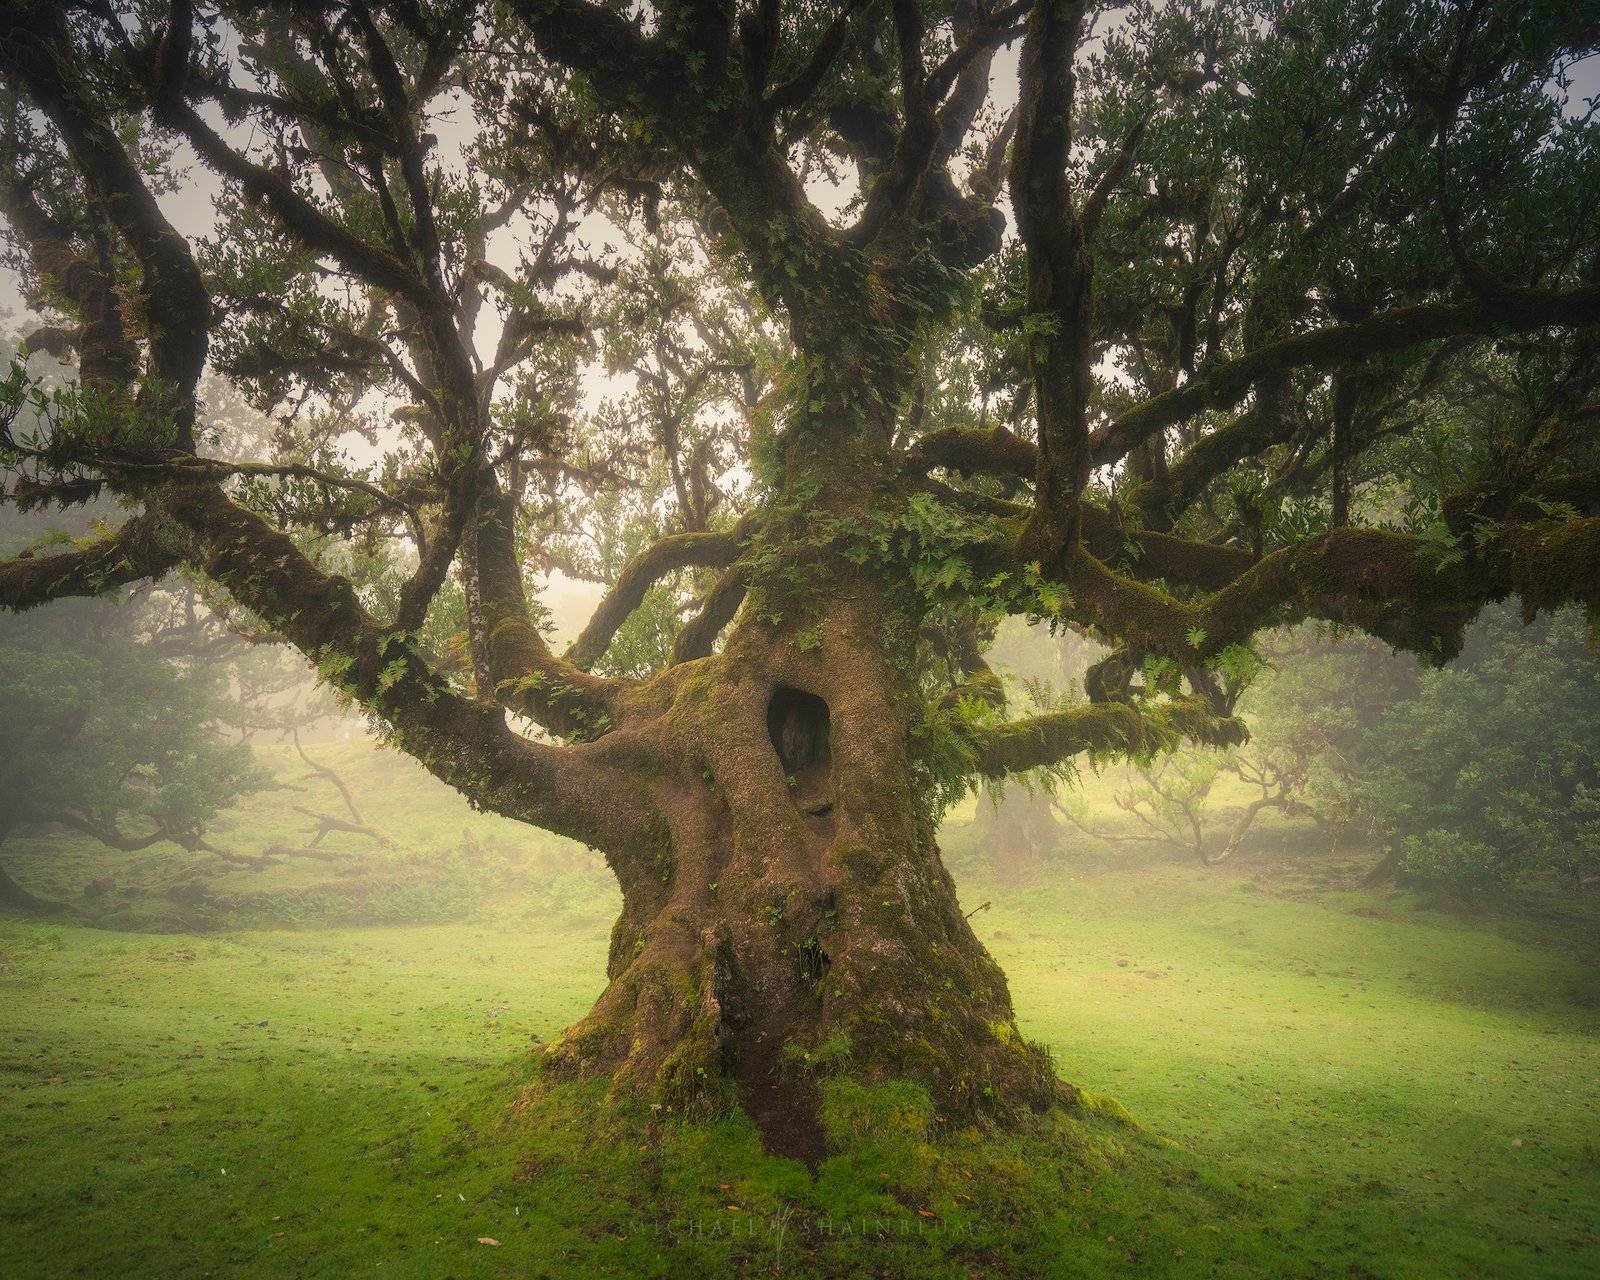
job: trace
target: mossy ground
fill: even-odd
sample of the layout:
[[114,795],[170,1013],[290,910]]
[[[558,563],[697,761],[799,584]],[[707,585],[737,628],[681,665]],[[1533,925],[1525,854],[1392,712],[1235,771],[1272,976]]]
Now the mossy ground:
[[[605,1102],[597,1085],[552,1085],[531,1070],[532,1048],[581,1015],[602,986],[609,899],[552,910],[515,877],[455,921],[428,925],[157,934],[0,920],[0,1277],[268,1277],[877,1276],[1588,1277],[1600,1272],[1600,1019],[1594,932],[1580,921],[1459,919],[1398,897],[1340,890],[1318,857],[1291,858],[1295,832],[1269,828],[1242,864],[1210,872],[1162,860],[1054,866],[1034,889],[999,891],[970,866],[962,879],[980,931],[1009,974],[1023,1032],[1049,1046],[1063,1075],[1125,1104],[1142,1126],[1131,1130],[1106,1106],[1057,1113],[1003,1137],[940,1119],[915,1088],[825,1081],[825,1118],[836,1153],[812,1179],[798,1163],[769,1159],[738,1112],[708,1126]],[[958,825],[946,840],[957,866],[974,860]]]

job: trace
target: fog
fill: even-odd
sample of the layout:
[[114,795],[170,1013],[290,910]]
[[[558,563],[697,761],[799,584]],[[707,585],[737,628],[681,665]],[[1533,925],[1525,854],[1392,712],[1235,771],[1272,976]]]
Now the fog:
[[[1578,1254],[1592,1247],[1593,1111],[1600,1010],[1595,998],[1597,815],[1593,794],[1600,697],[1581,619],[1561,614],[1509,649],[1514,609],[1478,621],[1461,660],[1435,672],[1368,642],[1307,629],[1272,635],[1244,706],[1256,735],[1246,748],[1081,767],[1072,777],[967,796],[948,813],[938,839],[978,934],[1005,968],[1026,1034],[1048,1045],[1058,1068],[1103,1090],[1181,1156],[1255,1192],[1320,1243],[1404,1208],[1408,1231],[1520,1259],[1561,1238]],[[577,1210],[618,1238],[645,1230],[638,1207],[593,1196],[608,1174],[601,1160],[576,1184],[537,1158],[513,1178],[460,1168],[448,1153],[465,1110],[581,1014],[604,985],[608,933],[622,901],[603,858],[579,845],[482,813],[324,701],[293,668],[260,706],[242,706],[236,681],[214,690],[218,744],[245,743],[255,772],[197,826],[204,840],[124,850],[40,812],[7,829],[0,864],[22,894],[0,918],[0,985],[8,1021],[0,1063],[0,1131],[7,1141],[6,1250],[68,1228],[77,1256],[204,1259],[257,1276],[307,1268],[328,1237],[350,1233],[382,1252],[505,1247]],[[721,1215],[738,1205],[750,1255],[769,1267],[843,1229],[850,1211],[793,1211],[743,1160],[735,1133],[704,1177]],[[78,747],[31,736],[32,692],[12,677],[0,693],[6,794],[48,757],[59,804],[77,801],[61,780],[126,748],[90,718]],[[1015,623],[1002,627],[989,655],[1020,698],[1063,699],[1101,651],[1079,637]],[[1182,1255],[1208,1246],[1213,1222],[1159,1196],[1133,1209],[1092,1199],[1073,1211],[1092,1231]],[[133,677],[79,669],[50,708],[92,689],[96,715],[163,732]],[[60,651],[97,661],[93,636],[149,606],[89,604],[52,632]],[[0,620],[0,654],[41,653],[32,616]],[[145,833],[154,810],[145,794],[120,818],[129,837]],[[731,1229],[712,1216],[678,1222],[673,1233]],[[151,1224],[131,1255],[119,1240],[130,1220]],[[206,749],[189,741],[169,757],[191,771]],[[165,661],[187,669],[183,637],[168,636]],[[1471,716],[1484,732],[1447,746]],[[1418,752],[1449,760],[1423,777]],[[851,1230],[879,1230],[871,1210]],[[189,705],[161,684],[166,707]]]
[[1576,0],[1073,0],[698,4],[601,0],[254,5],[14,0],[0,32],[0,1277],[543,1278],[1586,1280],[1600,1270],[1600,27]]

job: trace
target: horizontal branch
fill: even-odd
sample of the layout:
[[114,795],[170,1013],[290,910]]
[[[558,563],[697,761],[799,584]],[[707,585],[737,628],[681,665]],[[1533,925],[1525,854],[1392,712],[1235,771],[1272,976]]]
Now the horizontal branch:
[[[1225,586],[1251,567],[1255,559],[1245,547],[1195,541],[1156,531],[1123,525],[1107,509],[1086,501],[1081,503],[1082,537],[1090,552],[1101,559],[1119,558],[1131,548],[1138,576],[1210,591]],[[998,425],[988,430],[948,428],[929,433],[914,443],[904,456],[904,468],[915,476],[937,467],[968,475],[981,474],[1016,480],[1032,479],[1037,463],[1036,445]],[[1025,519],[1029,508],[1017,503],[995,503],[995,514],[1012,519]]]
[[980,474],[1000,476],[1020,480],[1032,480],[1037,468],[1038,446],[1002,426],[987,429],[963,428],[942,428],[922,436],[909,447],[904,456],[904,465],[908,470],[921,474],[935,468],[943,468],[967,475]]
[[1086,502],[1082,504],[1082,535],[1084,547],[1101,559],[1132,556],[1133,570],[1140,579],[1159,579],[1173,585],[1210,591],[1225,587],[1251,568],[1256,558],[1244,546],[1196,541],[1157,531],[1124,526],[1105,508]]
[[61,598],[102,595],[118,587],[165,575],[179,560],[181,543],[161,521],[147,515],[135,516],[114,532],[69,551],[46,555],[25,554],[0,563],[0,608],[21,611]]
[[1246,729],[1238,719],[1218,717],[1198,700],[1182,700],[1142,707],[1122,702],[1088,704],[972,730],[971,741],[977,773],[989,778],[1046,767],[1080,755],[1144,758],[1176,749],[1186,741],[1215,746],[1238,745],[1247,739]]
[[1464,627],[1485,603],[1519,593],[1528,613],[1569,603],[1600,605],[1600,517],[1499,525],[1483,531],[1474,546],[1449,548],[1415,535],[1367,528],[1338,528],[1271,552],[1217,591],[1193,601],[1182,601],[1151,585],[1116,572],[1082,549],[1061,576],[1072,595],[1072,609],[1086,611],[1102,629],[1126,642],[1187,665],[1204,663],[1232,645],[1246,643],[1259,629],[1313,618],[1353,626],[1431,661],[1447,660],[1459,652]]
[[137,837],[126,835],[111,820],[98,820],[88,816],[67,811],[61,811],[50,815],[49,820],[88,835],[102,844],[122,852],[140,852],[166,840],[181,844],[182,840],[160,827],[148,835]]
[[1161,428],[1183,421],[1205,410],[1232,406],[1244,398],[1258,381],[1272,373],[1299,368],[1329,369],[1376,354],[1461,335],[1487,336],[1600,323],[1600,285],[1559,292],[1515,290],[1493,302],[1432,302],[1396,308],[1360,322],[1325,327],[1274,341],[1202,373],[1183,386],[1140,403],[1093,434],[1093,463],[1102,466],[1113,464]]

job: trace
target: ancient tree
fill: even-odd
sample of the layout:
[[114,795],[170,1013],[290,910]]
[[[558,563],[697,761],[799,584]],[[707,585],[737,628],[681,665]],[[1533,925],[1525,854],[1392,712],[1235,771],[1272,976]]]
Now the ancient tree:
[[[1564,71],[1600,39],[1593,7],[1574,0],[1527,3],[1085,0],[720,0],[219,4],[19,0],[0,19],[5,102],[0,195],[13,257],[46,321],[31,343],[74,362],[74,392],[45,398],[13,375],[4,445],[13,498],[116,497],[127,522],[91,543],[0,565],[0,602],[19,610],[183,569],[223,588],[243,614],[297,648],[392,741],[481,805],[603,850],[625,893],[603,997],[547,1054],[551,1070],[595,1074],[677,1105],[721,1099],[727,1081],[773,1133],[805,1096],[774,1091],[790,1060],[827,1041],[851,1073],[925,1081],[944,1107],[1004,1111],[1066,1096],[1048,1060],[1018,1034],[1004,977],[967,926],[934,840],[941,806],[974,780],[1241,736],[1224,684],[1261,627],[1320,618],[1439,659],[1485,601],[1518,595],[1528,611],[1600,599],[1594,395],[1600,299],[1600,139]],[[655,531],[619,568],[592,622],[564,653],[546,640],[531,572],[587,518],[615,521],[625,484],[659,484],[631,513]],[[1112,645],[1079,703],[1011,718],[976,638],[1005,613],[1049,618]],[[225,376],[282,423],[273,454],[244,460],[209,453],[200,377]],[[605,424],[580,394],[597,343],[635,367],[639,412]],[[606,663],[613,638],[664,583],[675,603],[655,662]],[[218,192],[208,234],[182,234],[170,213],[199,174]],[[330,552],[336,541],[386,549],[405,572],[374,581]],[[619,259],[591,243],[602,216],[650,244]],[[333,444],[353,429],[377,440],[382,460],[359,468]],[[647,254],[695,245],[653,277]],[[649,305],[614,293],[629,271]],[[439,612],[460,619],[457,662]]]

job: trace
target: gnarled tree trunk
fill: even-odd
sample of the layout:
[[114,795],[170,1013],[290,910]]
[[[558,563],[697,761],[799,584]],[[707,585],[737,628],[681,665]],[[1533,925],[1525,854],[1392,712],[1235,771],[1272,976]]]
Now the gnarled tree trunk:
[[1043,1054],[1018,1036],[1005,979],[961,915],[952,881],[940,862],[932,822],[913,789],[909,750],[912,699],[882,643],[884,615],[861,598],[830,603],[819,623],[822,642],[808,649],[759,625],[740,627],[722,654],[680,667],[663,721],[676,741],[698,745],[652,784],[664,825],[658,844],[612,856],[624,893],[624,910],[612,934],[608,987],[591,1013],[548,1050],[553,1063],[572,1071],[613,1073],[617,1082],[686,1109],[716,1101],[721,1080],[731,1079],[773,1151],[814,1161],[822,1155],[812,1067],[829,1062],[863,1079],[909,1077],[923,1082],[946,1109],[1044,1106],[1062,1090]]

